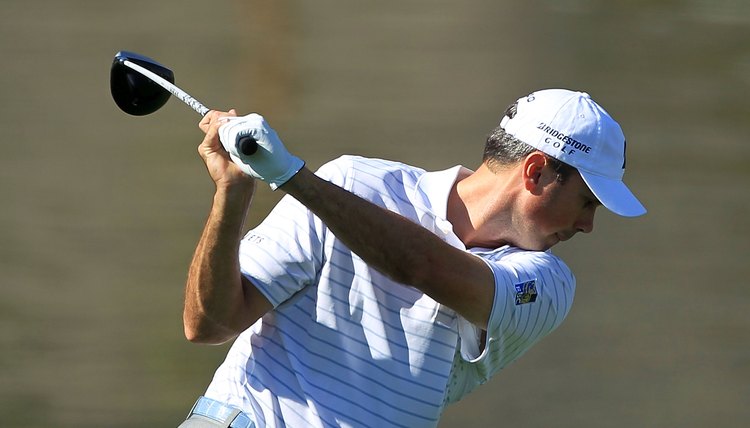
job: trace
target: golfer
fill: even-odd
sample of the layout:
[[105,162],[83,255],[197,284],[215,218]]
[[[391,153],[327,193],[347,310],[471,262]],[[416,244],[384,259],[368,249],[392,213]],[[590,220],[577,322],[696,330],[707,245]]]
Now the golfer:
[[[446,405],[461,399],[559,326],[571,308],[576,282],[568,267],[549,250],[559,242],[593,230],[595,210],[601,205],[621,216],[640,216],[646,211],[622,181],[625,164],[625,138],[619,124],[586,93],[557,89],[535,91],[512,104],[486,141],[482,163],[473,171],[461,166],[433,172],[394,161],[347,156],[329,162],[314,173],[285,148],[275,131],[257,113],[238,118],[234,111],[208,113],[198,125],[206,135],[198,150],[216,187],[211,210],[191,264],[185,292],[184,323],[186,337],[192,342],[216,344],[234,340],[227,357],[181,427],[435,427]],[[287,194],[261,224],[243,236],[243,223],[251,206],[257,179]],[[247,156],[236,147],[237,138],[249,135],[258,142],[258,151]]]

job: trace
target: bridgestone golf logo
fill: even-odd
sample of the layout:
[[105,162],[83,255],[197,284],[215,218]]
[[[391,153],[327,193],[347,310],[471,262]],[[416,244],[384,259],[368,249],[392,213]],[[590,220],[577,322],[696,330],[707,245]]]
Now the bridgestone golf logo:
[[576,151],[583,152],[587,154],[591,152],[592,148],[589,146],[580,142],[569,136],[564,134],[557,130],[542,122],[540,122],[536,128],[557,139],[556,141],[549,138],[545,138],[545,143],[550,144],[555,148],[559,149],[564,153],[570,155],[574,154]]

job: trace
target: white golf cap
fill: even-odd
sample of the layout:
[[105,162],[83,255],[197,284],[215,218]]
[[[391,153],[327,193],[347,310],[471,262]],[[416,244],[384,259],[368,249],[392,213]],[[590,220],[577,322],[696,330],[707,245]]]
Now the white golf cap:
[[586,93],[560,89],[548,89],[535,92],[518,100],[516,113],[512,118],[505,116],[500,124],[508,134],[557,159],[576,168],[592,192],[606,208],[619,215],[630,217],[643,215],[647,212],[644,207],[622,181],[625,168],[625,137],[618,123]]

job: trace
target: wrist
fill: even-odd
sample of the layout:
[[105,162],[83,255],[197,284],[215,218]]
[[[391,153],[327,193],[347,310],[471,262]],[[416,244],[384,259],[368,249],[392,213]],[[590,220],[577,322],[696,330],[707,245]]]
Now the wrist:
[[256,180],[248,180],[246,181],[228,183],[220,182],[216,183],[214,198],[214,205],[219,205],[228,209],[239,209],[246,211],[251,203],[256,187]]
[[256,181],[254,178],[239,172],[234,176],[214,181],[216,193],[220,193],[229,195],[238,196],[245,194],[253,194],[256,188]]
[[314,174],[303,165],[298,171],[277,188],[299,200],[302,199],[306,199],[305,194],[310,192],[310,176]]

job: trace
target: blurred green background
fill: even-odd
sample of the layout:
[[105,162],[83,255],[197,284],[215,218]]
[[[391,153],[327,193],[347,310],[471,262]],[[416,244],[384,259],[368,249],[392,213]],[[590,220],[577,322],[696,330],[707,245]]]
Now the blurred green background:
[[[228,348],[191,345],[182,337],[181,302],[187,267],[210,205],[213,188],[196,153],[199,116],[175,99],[151,117],[130,117],[117,110],[109,95],[109,67],[116,51],[130,50],[151,56],[175,70],[178,84],[209,106],[263,112],[293,151],[315,168],[344,152],[395,159],[434,169],[479,164],[483,139],[509,103],[536,88],[563,87],[588,91],[623,125],[629,144],[627,181],[650,210],[644,218],[623,219],[601,210],[594,234],[580,237],[557,248],[579,278],[575,308],[561,328],[471,396],[446,411],[440,427],[741,427],[750,422],[750,272],[748,236],[750,157],[750,3],[743,0],[610,1],[606,0],[381,0],[376,2],[319,0],[235,1],[162,1],[2,0],[0,16],[0,150],[0,427],[176,427],[206,386]],[[258,223],[281,195],[261,188],[249,225]]]

